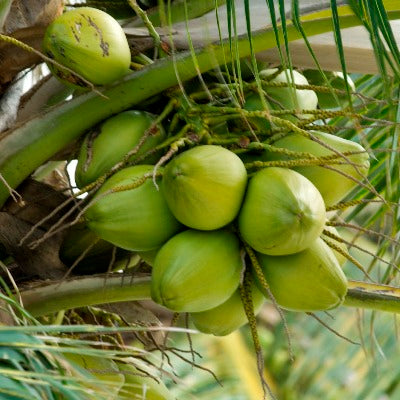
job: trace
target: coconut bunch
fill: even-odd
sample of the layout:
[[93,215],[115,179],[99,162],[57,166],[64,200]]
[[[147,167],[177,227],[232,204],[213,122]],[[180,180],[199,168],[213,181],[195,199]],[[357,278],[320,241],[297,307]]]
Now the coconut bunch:
[[[245,323],[248,316],[242,304],[245,299],[254,313],[258,311],[266,297],[285,309],[309,312],[334,308],[343,303],[348,284],[341,268],[346,249],[338,245],[331,246],[322,233],[339,236],[327,227],[327,211],[343,199],[366,178],[369,166],[368,155],[361,145],[323,131],[321,121],[326,115],[318,106],[319,97],[299,71],[276,69],[261,69],[257,83],[251,75],[242,82],[243,90],[240,102],[232,100],[229,85],[222,83],[211,73],[205,77],[208,89],[204,90],[198,81],[189,82],[186,88],[189,97],[179,91],[171,91],[162,99],[153,99],[140,110],[123,111],[103,122],[86,135],[79,152],[75,179],[79,188],[91,194],[80,216],[80,245],[65,240],[59,255],[68,262],[81,252],[84,243],[89,243],[90,250],[81,258],[92,263],[109,254],[111,245],[142,258],[152,267],[152,299],[173,312],[189,312],[198,330],[217,335],[228,334]],[[129,68],[130,57],[123,33],[111,25],[102,30],[104,13],[88,8],[81,8],[64,14],[49,27],[44,45],[48,56],[70,67],[95,84],[106,85],[123,76]],[[244,300],[242,278],[245,269],[253,274]],[[79,84],[77,80],[52,65],[53,72],[70,83]],[[100,63],[92,71],[85,67],[89,56]]]
[[[153,182],[154,165],[137,165],[122,169],[106,181],[97,192],[84,215],[86,226],[103,240],[121,248],[143,255],[152,267],[152,299],[174,312],[191,312],[195,325],[202,331],[220,335],[230,333],[247,321],[238,289],[245,260],[242,250],[245,243],[253,249],[264,277],[277,303],[283,308],[299,311],[310,311],[331,309],[341,304],[348,288],[336,253],[321,238],[327,218],[324,199],[314,184],[303,175],[289,168],[269,167],[260,169],[249,178],[244,162],[235,154],[224,147],[212,145],[198,145],[175,156],[163,169],[159,169]],[[270,296],[263,284],[257,272],[251,293],[255,311],[259,310],[266,296]]]
[[[254,312],[258,311],[266,298],[272,295],[279,306],[291,310],[307,312],[335,308],[343,302],[348,283],[340,265],[346,249],[337,254],[321,238],[327,219],[324,196],[307,176],[307,172],[316,184],[327,185],[323,167],[309,165],[302,174],[293,169],[278,167],[261,168],[249,176],[241,157],[221,146],[201,144],[182,152],[170,160],[165,167],[156,168],[153,164],[143,164],[121,169],[104,182],[95,195],[84,215],[86,227],[103,241],[140,255],[152,266],[152,297],[155,302],[173,311],[191,313],[195,326],[201,331],[218,335],[229,334],[247,321],[239,289],[243,269],[246,262],[243,252],[244,246],[248,245],[256,256],[256,262],[263,272],[255,272],[251,290]],[[104,158],[108,166],[98,161],[96,150],[107,131],[102,129],[112,123],[112,119],[105,122],[90,146],[90,158],[86,138],[81,150],[76,173],[77,181],[88,182],[99,177],[118,160],[112,160],[113,147],[109,146],[109,156]],[[140,112],[127,112],[129,116],[142,117]],[[349,189],[342,184],[342,198]],[[95,170],[95,174],[88,179],[86,172]],[[315,143],[310,139],[310,152]],[[140,127],[143,136],[147,127]],[[113,118],[121,119],[121,114]],[[328,176],[334,172],[327,170]],[[247,165],[253,168],[254,162]]]

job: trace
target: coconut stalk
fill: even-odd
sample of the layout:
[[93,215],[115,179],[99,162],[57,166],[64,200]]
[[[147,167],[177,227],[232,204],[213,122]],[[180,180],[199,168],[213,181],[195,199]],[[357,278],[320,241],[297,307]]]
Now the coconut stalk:
[[348,281],[348,291],[343,306],[352,307],[397,313],[400,313],[400,288],[386,285],[362,282],[358,281]]
[[[95,92],[84,94],[70,101],[65,102],[30,120],[13,130],[6,132],[0,142],[0,208],[10,195],[10,189],[15,188],[41,165],[96,124],[114,114],[119,113],[175,85],[180,81],[184,82],[194,77],[200,72],[202,73],[233,60],[228,41],[223,43],[210,45],[195,52],[185,52],[160,60],[140,71],[131,74],[121,81],[103,90],[101,96]],[[263,31],[254,32],[251,48],[247,35],[237,41],[237,50],[240,57],[245,57],[264,50],[276,47],[275,31],[271,28]],[[308,36],[314,35],[332,30],[332,22],[330,12],[317,20],[310,20],[310,14],[302,27]],[[360,25],[361,21],[352,13],[346,12],[340,18],[341,28]],[[294,40],[301,38],[299,31],[292,25],[287,25],[288,40]],[[400,11],[394,7],[387,10],[389,18],[399,18]]]
[[118,274],[118,276],[94,276],[79,278],[52,283],[52,284],[31,289],[21,292],[22,305],[34,316],[40,316],[58,312],[59,311],[86,306],[127,301],[145,300],[150,299],[150,276],[135,276]]
[[[23,305],[33,316],[37,317],[68,309],[100,304],[127,301],[149,300],[151,280],[150,276],[135,277],[128,275],[119,275],[117,276],[93,276],[73,279],[48,285],[26,290],[20,293]],[[385,285],[354,281],[349,281],[347,294],[344,301],[343,306],[390,312],[400,313],[400,288]]]

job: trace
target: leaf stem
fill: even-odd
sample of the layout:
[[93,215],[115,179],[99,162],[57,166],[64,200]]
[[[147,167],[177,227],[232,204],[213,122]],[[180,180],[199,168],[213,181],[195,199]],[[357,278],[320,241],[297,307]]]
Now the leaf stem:
[[159,48],[161,44],[161,40],[159,35],[157,31],[155,29],[152,23],[149,19],[146,12],[138,5],[136,0],[128,0],[128,2],[131,7],[140,18],[145,26],[147,28],[150,35],[153,39],[155,48]]

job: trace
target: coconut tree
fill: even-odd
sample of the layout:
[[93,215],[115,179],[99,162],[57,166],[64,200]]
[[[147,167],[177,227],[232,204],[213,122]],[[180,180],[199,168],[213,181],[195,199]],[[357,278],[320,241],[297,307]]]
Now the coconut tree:
[[[5,365],[4,395],[26,398],[28,392],[54,385],[45,398],[80,398],[82,391],[80,373],[89,376],[89,396],[123,396],[130,392],[142,397],[158,390],[162,399],[172,397],[150,369],[154,352],[171,365],[185,371],[185,364],[199,365],[189,336],[190,351],[169,345],[165,326],[193,327],[217,335],[229,333],[248,320],[250,329],[244,337],[234,336],[228,348],[240,347],[252,336],[254,355],[244,345],[243,356],[253,358],[263,396],[293,398],[292,382],[317,379],[307,375],[301,361],[285,372],[275,354],[287,354],[285,360],[303,349],[289,342],[305,318],[313,320],[308,336],[317,342],[312,330],[340,331],[351,309],[398,312],[400,291],[397,287],[399,178],[398,169],[398,86],[400,59],[395,29],[400,10],[395,1],[304,2],[294,1],[190,1],[88,1],[83,2],[33,1],[28,13],[19,1],[3,1],[0,7],[1,94],[0,139],[0,248],[6,324],[19,326],[3,327],[7,352],[23,363]],[[288,352],[268,351],[263,344],[272,339],[262,325],[269,324],[289,338]],[[117,38],[116,29],[98,25],[98,9],[116,18],[127,38]],[[16,351],[19,339],[9,340],[15,331],[24,332],[23,346],[34,349],[28,354]],[[261,291],[270,303],[256,320],[255,312]],[[250,399],[260,395],[250,383],[245,371],[241,377]],[[317,313],[340,306],[335,324]],[[265,376],[263,354],[277,368]],[[379,393],[394,393],[393,375]],[[78,158],[76,189],[69,164]],[[365,34],[357,44],[346,42],[351,27],[351,35]],[[311,390],[305,382],[308,397],[328,395],[322,390]],[[233,397],[216,388],[215,398]],[[45,74],[43,61],[58,78]],[[56,37],[72,21],[73,29]],[[77,335],[97,333],[87,341]],[[57,356],[40,353],[41,345]],[[330,343],[325,331],[319,344]],[[169,311],[146,301],[152,298]],[[271,323],[274,314],[283,322]],[[219,329],[224,321],[232,329]],[[101,356],[110,364],[99,365]],[[61,13],[50,29],[45,28]],[[300,315],[282,309],[305,312]],[[377,317],[371,313],[371,327]],[[287,345],[278,342],[279,351]]]

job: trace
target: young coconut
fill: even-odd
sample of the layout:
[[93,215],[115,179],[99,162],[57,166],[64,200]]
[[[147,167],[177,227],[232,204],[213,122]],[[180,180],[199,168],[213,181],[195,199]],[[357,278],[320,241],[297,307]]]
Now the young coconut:
[[[347,280],[332,250],[324,243],[322,239],[318,238],[305,250],[295,254],[284,256],[269,256],[259,253],[257,256],[267,282],[275,299],[280,306],[288,310],[308,312],[331,309],[340,305],[343,301],[347,292]],[[259,283],[259,287],[268,299],[268,295]]]
[[[231,333],[247,323],[247,317],[242,302],[239,290],[236,290],[228,300],[215,308],[201,312],[195,313],[191,313],[192,320],[196,328],[203,333],[212,334],[216,336],[224,336]],[[263,294],[258,290],[257,286],[253,284],[252,287],[252,297],[255,315],[259,312],[265,300]]]
[[[338,89],[344,92],[340,93],[336,93],[336,99],[333,92],[326,92],[316,91],[320,108],[325,109],[343,107],[348,106],[348,97],[346,91],[346,81],[347,81],[350,91],[355,93],[356,89],[355,84],[349,75],[344,76],[342,72],[338,71],[334,72],[328,71],[324,71],[326,78],[333,89]],[[309,82],[313,85],[324,86],[329,87],[324,78],[318,70],[305,70],[303,73]]]
[[322,197],[314,185],[307,179],[298,173],[289,169],[272,167],[259,170],[250,180],[244,202],[238,218],[240,232],[247,243],[258,252],[271,255],[285,255],[299,252],[305,249],[315,240],[319,237],[323,230],[326,218],[325,206]]
[[[171,400],[176,399],[161,380],[157,380],[158,370],[154,371],[146,364],[135,358],[134,362],[137,367],[131,364],[119,362],[116,363],[120,372],[125,376],[125,382],[118,394],[118,399],[123,400]],[[147,377],[146,374],[150,374]]]
[[[121,170],[106,181],[95,195],[93,203],[86,211],[84,217],[88,227],[92,230],[101,238],[127,250],[138,251],[146,251],[158,248],[178,231],[182,227],[170,211],[164,198],[152,181],[151,175],[155,166],[147,165],[138,165]],[[146,174],[151,177],[139,186],[128,190],[121,190],[124,186],[133,184],[143,178]],[[117,191],[110,193],[113,189]]]
[[239,242],[235,234],[222,230],[207,232],[191,230],[187,230],[171,238],[158,252],[153,266],[151,288],[151,297],[157,303],[177,312],[201,312],[218,306],[229,299],[238,286],[242,267]]
[[[315,92],[311,90],[301,89],[296,89],[292,87],[266,87],[265,89],[267,93],[274,101],[270,101],[272,108],[277,110],[281,109],[298,110],[313,110],[317,108],[318,102],[318,98]],[[309,84],[306,78],[296,70],[291,71],[289,70],[284,70],[272,78],[269,82],[276,83],[290,83],[300,85],[307,85]],[[273,69],[265,69],[259,72],[260,78],[268,80],[279,71],[274,67]],[[309,118],[310,114],[303,114],[299,113],[295,115],[299,118]],[[293,117],[288,116],[291,120]]]
[[[273,108],[266,98],[264,106],[259,93],[251,93],[245,97],[245,102],[243,108],[248,111],[263,111],[261,110],[268,111]],[[267,117],[251,117],[247,119],[256,129],[262,132],[268,132],[271,128],[271,124]]]
[[218,229],[230,223],[236,216],[239,211],[245,191],[247,182],[247,172],[241,159],[232,152],[220,146],[204,145],[192,148],[176,157],[166,166],[163,176],[162,187],[165,198],[172,212],[180,222],[193,229],[206,230]]
[[[119,23],[112,17],[106,13],[97,9],[88,7],[81,7],[64,13],[53,21],[46,30],[43,42],[43,49],[45,54],[59,63],[68,67],[95,85],[105,85],[123,77],[129,70],[131,58],[129,46],[125,35]],[[87,86],[78,77],[63,69],[58,68],[54,64],[48,63],[49,69],[59,78],[67,83],[79,86]]]
[[[123,112],[107,120],[98,127],[99,128],[87,135],[81,147],[75,174],[75,179],[78,187],[81,188],[93,182],[105,173],[109,171],[114,165],[123,160],[124,156],[130,151],[134,149],[148,129],[150,129],[155,120],[155,116],[143,111],[134,111],[133,110]],[[154,126],[138,152],[129,159],[129,162],[141,155],[150,150],[163,141],[165,137],[165,132],[160,124]],[[151,163],[157,159],[147,159],[145,163]]]
[[[357,181],[348,178],[347,175],[357,180],[362,180],[368,175],[369,165],[369,156],[365,149],[358,143],[335,136],[327,133],[312,131],[311,134],[331,148],[341,153],[350,152],[358,152],[358,154],[347,156],[350,161],[357,165],[357,170],[356,167],[346,162],[344,158],[340,157],[336,159],[344,164],[334,164],[330,166],[338,171],[328,169],[321,166],[305,166],[293,167],[293,169],[300,173],[311,181],[317,188],[321,194],[327,207],[334,205],[346,196],[351,190],[357,186]],[[307,152],[317,157],[323,156],[334,155],[335,153],[321,144],[315,141],[298,134],[292,134],[281,139],[275,142],[274,146],[294,151]],[[286,160],[291,158],[281,154],[270,152],[264,152],[260,159],[265,161]]]

